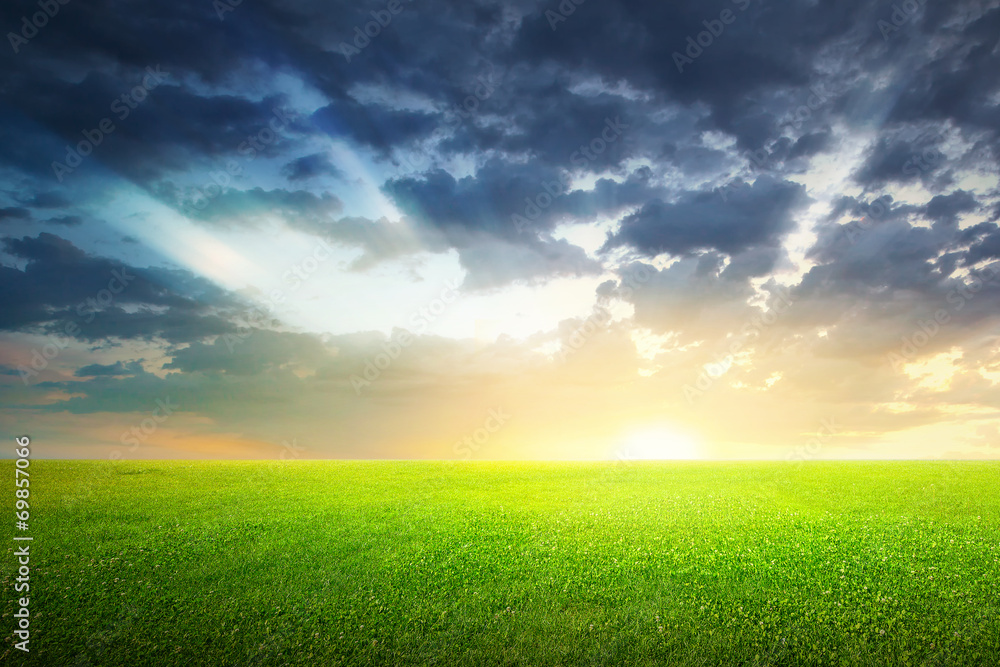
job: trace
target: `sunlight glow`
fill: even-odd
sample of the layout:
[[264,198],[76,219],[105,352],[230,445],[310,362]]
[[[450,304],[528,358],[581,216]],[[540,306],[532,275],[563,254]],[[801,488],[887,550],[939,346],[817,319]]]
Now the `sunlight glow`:
[[622,460],[687,460],[698,459],[702,456],[700,448],[697,442],[693,437],[668,426],[658,426],[631,432],[625,438],[617,454]]

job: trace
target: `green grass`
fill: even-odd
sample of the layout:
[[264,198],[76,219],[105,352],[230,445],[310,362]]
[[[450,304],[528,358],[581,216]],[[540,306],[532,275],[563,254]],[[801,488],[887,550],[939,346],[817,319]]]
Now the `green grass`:
[[[14,557],[5,557],[1,663],[47,665],[1000,665],[1000,464],[971,462],[707,463],[196,462],[94,462],[38,461],[31,463],[31,655],[13,649]],[[12,480],[2,502],[13,514]],[[4,461],[4,479],[14,480],[12,461]]]

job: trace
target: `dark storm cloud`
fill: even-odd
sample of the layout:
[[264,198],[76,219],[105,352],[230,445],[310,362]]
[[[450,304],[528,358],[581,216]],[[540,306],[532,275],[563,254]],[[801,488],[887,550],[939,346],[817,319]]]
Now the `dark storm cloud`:
[[827,131],[825,132],[817,132],[801,136],[794,143],[789,150],[788,155],[789,159],[794,159],[800,157],[809,157],[818,153],[824,149],[829,145],[831,138],[831,133]]
[[[45,391],[56,391],[72,393],[70,398],[32,407],[39,412],[67,412],[71,414],[148,412],[157,405],[156,401],[168,398],[175,411],[199,405],[196,394],[197,388],[190,382],[179,381],[175,378],[163,379],[151,373],[139,372],[123,375],[102,373],[84,378],[60,382],[47,381],[37,383],[37,389]],[[179,388],[189,386],[183,401],[179,399]]]
[[0,208],[0,222],[7,220],[26,220],[31,218],[31,214],[28,209],[21,207],[6,207],[4,208]]
[[[238,309],[219,316],[202,308],[193,305],[189,308],[177,307],[165,313],[146,308],[133,311],[114,306],[98,311],[92,322],[83,321],[80,325],[81,332],[76,337],[91,342],[116,338],[148,341],[162,339],[172,344],[177,344],[199,340],[207,337],[237,333],[240,327],[233,321],[239,314]],[[66,326],[61,322],[47,326],[49,333],[62,334]],[[66,322],[75,314],[67,311],[61,314]]]
[[[417,224],[413,231],[426,241],[425,248],[441,248],[442,241],[458,250],[460,261],[469,274],[464,286],[470,289],[496,287],[520,280],[535,282],[546,277],[584,275],[599,272],[600,265],[581,249],[565,241],[552,239],[549,234],[558,223],[615,215],[663,190],[651,185],[649,168],[640,168],[620,182],[600,178],[590,190],[573,190],[567,172],[534,163],[509,167],[498,160],[491,160],[472,177],[456,179],[443,169],[430,172],[419,178],[406,177],[389,181],[384,188],[400,209]],[[405,239],[387,244],[385,235],[367,236],[371,241],[382,240],[380,248],[397,250],[407,245]],[[370,241],[362,241],[372,257],[379,251]],[[361,241],[355,226],[354,241]],[[334,226],[330,232],[336,236],[340,231]]]
[[439,125],[439,117],[430,113],[391,109],[375,104],[364,105],[353,100],[336,102],[315,112],[312,117],[313,123],[321,130],[336,138],[346,138],[370,147],[387,156],[394,147],[405,145],[418,138],[425,137]]
[[[55,21],[23,59],[23,73],[13,79],[7,101],[26,119],[67,141],[108,113],[108,103],[129,89],[146,67],[158,63],[169,75],[95,153],[96,160],[144,184],[234,154],[246,137],[265,126],[275,105],[289,104],[287,97],[251,95],[247,74],[253,63],[290,69],[328,98],[296,132],[320,132],[370,147],[383,156],[442,132],[441,155],[490,151],[496,156],[473,176],[459,179],[443,171],[388,182],[385,187],[409,213],[442,228],[485,232],[525,244],[535,243],[526,236],[512,237],[507,219],[564,170],[620,169],[626,159],[642,156],[663,160],[666,146],[678,168],[695,174],[697,161],[708,156],[707,170],[717,158],[679,128],[716,129],[736,138],[739,149],[757,149],[779,136],[778,122],[794,110],[795,96],[815,80],[814,65],[821,52],[841,54],[870,37],[879,9],[868,3],[794,3],[780,9],[749,0],[711,4],[647,5],[602,2],[581,7],[554,31],[546,15],[550,2],[468,6],[439,13],[434,4],[401,13],[350,62],[339,49],[354,38],[351,27],[370,21],[367,5],[302,3],[242,6],[220,21],[212,8],[182,4],[154,11],[141,6],[101,23],[81,13],[78,27]],[[548,230],[562,216],[585,218],[614,211],[593,201],[609,193],[566,193],[531,222],[534,230]],[[832,145],[828,131],[814,130],[776,145],[777,163],[812,157]],[[679,68],[675,57],[725,9],[735,16],[693,62]],[[273,203],[233,190],[196,216],[209,220]],[[337,172],[320,153],[287,160],[282,173],[292,182]],[[361,101],[348,93],[358,84],[377,86],[391,100],[398,92],[421,96],[431,104],[416,110],[382,100]],[[872,183],[899,175],[892,147],[885,147],[858,176]],[[628,127],[593,160],[572,158],[598,138],[609,120]],[[486,81],[490,90],[469,118],[454,126],[455,106]],[[69,79],[47,68],[39,56],[67,60],[71,54],[86,75]],[[314,214],[316,203],[305,196],[277,205],[284,215]],[[648,191],[619,197],[625,205],[644,205],[655,197],[668,200],[684,193],[655,193]],[[19,161],[40,145],[29,131],[11,154]],[[176,50],[172,25],[191,26],[190,48]],[[671,122],[651,118],[668,101],[682,112]],[[510,157],[527,154],[533,159],[534,175]],[[186,82],[192,77],[226,93],[195,89]],[[248,42],[257,45],[251,61],[236,58]],[[171,186],[163,181],[151,190],[170,200]],[[274,156],[287,155],[292,143],[274,147]],[[610,92],[619,83],[632,88],[629,94]],[[588,80],[598,88],[590,92],[575,87]],[[864,53],[883,47],[872,41]],[[107,66],[113,52],[119,67]]]
[[540,283],[555,277],[577,277],[602,273],[601,264],[588,256],[584,250],[562,239],[532,241],[505,245],[489,239],[480,239],[459,248],[459,260],[468,273],[462,287],[470,290],[495,288],[517,282],[531,284]]
[[995,135],[999,110],[994,95],[1000,85],[1000,53],[996,51],[997,34],[1000,29],[1000,9],[995,2],[968,0],[963,2],[927,3],[923,21],[919,26],[925,36],[934,35],[933,42],[915,35],[918,45],[932,53],[928,58],[909,69],[896,73],[905,84],[887,119],[891,122],[954,121],[964,130],[991,130]]
[[[1000,236],[994,223],[981,223],[960,231],[954,223],[956,214],[977,210],[976,198],[961,189],[947,195],[939,195],[923,206],[886,205],[886,215],[864,230],[848,224],[823,224],[816,242],[806,255],[818,263],[809,270],[792,292],[797,307],[788,318],[798,326],[821,325],[829,328],[828,335],[817,344],[816,351],[823,356],[839,356],[874,359],[892,353],[900,355],[907,341],[929,321],[940,318],[929,344],[915,352],[907,352],[906,360],[967,345],[981,335],[980,329],[995,321],[1000,308],[1000,267],[995,263],[966,272],[958,270],[1000,258]],[[846,197],[836,207],[848,213],[856,202]]]
[[[886,276],[881,270],[893,267],[879,267],[878,262],[891,257],[897,260],[915,260],[917,264],[907,269],[919,272],[932,269],[944,276],[949,276],[960,263],[969,263],[975,250],[964,251],[962,247],[974,243],[991,232],[991,223],[982,223],[958,232],[954,225],[958,215],[979,209],[977,199],[968,191],[956,190],[947,195],[938,195],[922,206],[898,204],[889,196],[866,202],[850,197],[842,197],[835,201],[831,212],[817,229],[817,241],[807,252],[807,257],[824,265],[849,263],[857,280],[864,281],[868,275]],[[911,223],[923,220],[933,223],[932,228],[916,227]],[[843,224],[830,224],[845,215],[852,218]],[[896,261],[895,270],[903,270],[904,262]],[[863,262],[865,269],[856,262]]]
[[[757,149],[776,133],[776,112],[752,104],[763,94],[779,90],[805,88],[811,80],[814,61],[823,50],[834,50],[841,42],[859,40],[874,24],[874,5],[865,2],[772,4],[740,0],[736,2],[688,3],[587,3],[553,33],[542,11],[525,19],[516,47],[528,58],[555,62],[569,69],[590,71],[610,82],[627,80],[640,89],[658,91],[689,104],[699,102],[709,106],[711,126],[736,136],[742,149]],[[724,9],[733,13],[733,19],[715,36],[707,35],[709,45],[691,50],[695,62],[678,65],[674,53],[685,56],[691,40],[707,30],[705,22],[716,22]]]
[[[513,132],[483,132],[466,122],[462,150],[529,150],[553,164],[589,138],[604,119],[637,106],[636,102],[608,96],[592,98],[567,93],[570,73],[591,74],[610,83],[625,81],[662,99],[668,97],[709,105],[711,126],[737,136],[742,147],[756,148],[775,133],[775,111],[742,103],[758,92],[803,87],[811,81],[813,61],[819,53],[856,34],[870,37],[881,8],[869,3],[792,3],[781,8],[749,1],[669,4],[592,3],[575,11],[570,21],[553,31],[545,14],[550,2],[457,6],[432,3],[401,13],[350,63],[338,50],[355,38],[352,28],[370,21],[368,6],[349,3],[277,3],[242,6],[221,22],[211,7],[184,3],[154,11],[139,5],[108,20],[83,15],[84,5],[76,9],[78,25],[54,22],[34,47],[55,58],[73,58],[96,67],[112,55],[125,66],[140,70],[153,62],[213,83],[232,82],[244,69],[245,44],[256,44],[253,57],[272,66],[291,66],[331,99],[315,117],[324,130],[384,150],[439,128],[445,114],[388,109],[378,104],[361,104],[344,93],[353,82],[390,82],[431,97],[443,110],[466,96],[486,62],[516,73],[490,101],[507,120]],[[725,9],[737,17],[685,71],[679,72],[672,54],[686,51],[688,37],[696,36]],[[177,50],[171,26],[186,25],[186,48]]]
[[[243,7],[217,24],[222,44],[258,36],[266,22],[270,35],[257,57],[270,64],[290,65],[327,95],[329,102],[311,115],[316,130],[387,153],[441,131],[451,135],[438,147],[443,152],[500,151],[502,155],[529,154],[552,169],[619,167],[627,158],[647,154],[664,132],[663,124],[642,117],[667,98],[708,105],[708,115],[696,114],[703,129],[719,129],[735,135],[742,146],[757,147],[775,134],[778,111],[740,101],[755,91],[772,91],[808,83],[810,54],[853,29],[847,9],[793,8],[786,14],[743,1],[721,4],[739,16],[687,73],[676,72],[672,54],[719,12],[694,4],[671,8],[616,5],[581,7],[564,30],[550,31],[543,2],[515,7],[475,6],[438,14],[431,5],[418,12],[403,12],[351,64],[329,45],[339,29],[347,43],[354,37],[349,27],[369,20],[365,7],[344,4]],[[172,75],[102,149],[100,160],[129,177],[149,182],[204,159],[227,155],[262,124],[276,99],[254,102],[236,95],[193,94],[182,82],[187,73],[212,83],[236,83],[242,70],[216,42],[198,44],[182,56],[170,53],[159,21],[197,22],[211,11],[183,6],[163,10],[160,16],[141,10],[96,31],[92,59],[95,69],[117,34],[128,56],[119,60],[136,72],[154,62]],[[21,112],[65,139],[81,132],[80,117],[105,115],[108,101],[119,95],[125,80],[95,70],[76,84],[34,73],[18,82]],[[361,102],[346,93],[352,83],[368,83],[427,96],[434,104],[434,109],[397,109],[380,102]],[[453,107],[496,71],[500,73],[480,113],[502,117],[502,125],[483,125],[476,115],[452,128]],[[606,92],[574,93],[568,89],[587,75],[608,83],[623,81],[642,91],[645,101]],[[574,161],[573,156],[599,140],[608,120],[627,126],[620,137],[592,160]],[[289,180],[301,180],[327,167],[309,155],[285,166]],[[502,156],[499,168],[476,175],[484,191],[498,187],[503,169],[518,170]],[[760,39],[760,31],[793,38],[800,57],[787,59],[774,40]],[[816,135],[794,145],[790,157],[809,156],[825,145]],[[59,107],[30,105],[23,100],[43,99],[71,101]],[[58,57],[65,47],[44,42],[46,52]],[[677,154],[695,156],[699,150],[680,145]],[[807,26],[806,35],[786,29],[794,24]],[[595,51],[592,46],[614,36],[609,46]],[[76,110],[67,118],[60,111],[69,108]],[[52,91],[40,96],[41,85]]]
[[599,180],[591,191],[576,190],[569,186],[566,171],[536,163],[510,166],[497,158],[487,162],[475,175],[457,179],[444,170],[429,171],[420,178],[406,177],[388,181],[384,188],[403,212],[446,232],[483,232],[512,239],[518,238],[524,229],[549,231],[560,221],[575,218],[592,218],[602,215],[610,215],[642,202],[661,190],[651,186],[649,169],[639,169],[621,183],[605,179]]
[[[946,193],[956,164],[927,164],[945,146],[943,131],[950,121],[983,151],[996,146],[996,11],[971,2],[927,4],[916,18],[884,39],[876,25],[892,8],[870,2],[772,4],[748,0],[695,3],[591,2],[579,6],[566,21],[551,25],[552,2],[408,5],[356,54],[342,53],[377,5],[340,2],[244,3],[220,19],[211,4],[131,5],[113,13],[81,0],[72,4],[16,57],[1,56],[12,73],[3,90],[0,129],[8,164],[46,186],[19,199],[6,218],[45,208],[51,223],[80,226],[81,212],[66,210],[73,198],[51,189],[51,160],[61,158],[65,145],[109,114],[110,104],[143,80],[148,67],[161,67],[164,78],[89,157],[205,224],[256,225],[264,215],[278,215],[297,227],[365,250],[354,269],[415,252],[457,250],[471,288],[594,272],[599,266],[579,248],[550,237],[556,226],[626,216],[605,246],[653,254],[725,253],[731,257],[722,276],[737,282],[764,275],[785,257],[777,249],[805,198],[803,188],[785,179],[806,169],[811,159],[839,148],[836,120],[855,127],[881,123],[854,178],[867,192],[920,180],[938,195],[925,206],[893,207],[880,225],[919,215],[945,225],[974,210],[971,194]],[[305,189],[344,174],[310,143],[331,137],[371,151],[385,165],[404,148],[429,152],[429,167],[390,178],[380,186],[406,216],[406,226],[348,216],[334,193]],[[241,158],[240,145],[271,122],[277,107],[301,113],[267,150],[276,170],[301,191],[236,178],[202,209],[192,208],[192,192],[182,175],[221,169],[226,159]],[[983,235],[969,251],[944,244],[936,271],[991,254],[991,235]],[[754,183],[723,199],[707,188],[729,181],[734,167],[759,174]],[[115,303],[104,321],[132,332],[154,314],[118,311]],[[302,96],[260,85],[277,71],[306,85]],[[217,314],[187,311],[170,336],[188,335]],[[812,255],[824,262],[841,255],[826,226]],[[572,189],[569,176],[601,175],[592,188]],[[16,23],[31,3],[15,2],[0,14]],[[471,156],[476,166],[460,175],[446,163]],[[856,201],[838,210],[866,215]],[[470,95],[476,100],[474,111],[458,112]],[[716,23],[724,9],[734,20]],[[619,130],[607,140],[610,122]]]
[[[825,222],[835,221],[846,215],[856,219],[866,219],[871,225],[895,219],[907,219],[909,215],[919,212],[921,207],[896,203],[891,195],[884,195],[879,197],[858,197],[842,196],[833,200],[830,213],[825,217]],[[822,226],[817,230],[822,238],[826,238],[826,234],[832,229],[828,226]],[[821,252],[826,243],[816,243],[810,253]],[[843,230],[838,226],[838,232]]]
[[839,226],[817,242],[823,244],[810,250],[809,256],[824,262],[809,271],[802,279],[800,294],[806,297],[822,294],[874,298],[881,300],[891,295],[891,289],[922,291],[930,290],[946,277],[931,263],[952,236],[948,231],[914,227],[902,220],[891,220],[873,227],[855,240],[846,233],[845,226]]
[[48,224],[52,224],[70,227],[71,226],[77,226],[82,225],[83,221],[82,217],[74,215],[67,215],[65,216],[60,216],[49,219],[45,221]]
[[784,234],[794,226],[793,211],[805,201],[804,188],[798,184],[762,176],[751,187],[743,188],[738,196],[724,200],[714,191],[686,192],[670,203],[657,199],[646,204],[638,211],[626,217],[618,231],[609,237],[605,245],[606,249],[627,245],[647,254],[657,254],[664,249],[673,254],[685,254],[698,250],[715,249],[732,254],[760,246],[776,246]]
[[514,130],[501,136],[492,147],[511,154],[529,154],[546,164],[566,168],[572,167],[598,172],[607,167],[617,166],[634,153],[636,122],[631,116],[637,103],[611,95],[584,96],[568,92],[569,78],[564,76],[562,81],[555,83],[543,78],[541,87],[528,79],[515,93],[534,100],[531,105],[517,105],[505,117]]
[[48,209],[65,208],[70,206],[71,202],[64,194],[54,191],[38,192],[31,196],[20,199],[22,204],[29,207],[43,209]]
[[319,338],[313,335],[265,331],[255,332],[236,346],[229,346],[222,337],[210,343],[195,342],[184,348],[175,351],[171,361],[163,365],[165,369],[185,372],[218,373],[240,376],[256,375],[297,365],[310,367],[326,359],[327,355]]
[[870,147],[865,160],[853,176],[855,181],[870,190],[878,190],[889,184],[903,184],[917,180],[928,180],[937,173],[945,158],[939,147],[944,139],[942,135],[931,132],[917,137],[908,137],[897,134],[891,137],[883,136]]
[[405,218],[399,222],[350,217],[328,224],[308,225],[302,228],[344,245],[360,248],[365,252],[350,264],[351,270],[366,271],[381,262],[421,252],[442,252],[450,248],[457,249],[459,262],[467,274],[461,288],[467,290],[490,289],[518,282],[531,284],[562,276],[578,276],[599,273],[602,266],[580,248],[561,239],[527,234],[521,239],[496,237],[489,233],[466,229],[461,225],[442,230],[419,218]]
[[619,272],[621,279],[617,285],[605,283],[597,292],[606,298],[617,293],[635,307],[635,324],[660,333],[670,333],[687,343],[701,342],[726,334],[727,329],[736,332],[758,311],[746,302],[755,292],[747,280],[782,260],[780,249],[761,248],[748,251],[734,258],[726,265],[726,256],[714,250],[682,258],[662,270],[639,261],[622,266]]
[[[2,101],[20,113],[20,131],[9,136],[14,158],[21,167],[32,167],[37,175],[54,185],[79,176],[78,171],[92,173],[98,164],[140,184],[146,184],[173,172],[183,171],[200,164],[212,166],[211,160],[236,156],[249,137],[256,135],[269,124],[283,105],[283,100],[276,96],[254,101],[229,94],[203,95],[187,90],[174,81],[174,74],[161,67],[157,83],[148,89],[141,101],[132,97],[134,88],[153,81],[146,68],[124,74],[111,75],[98,71],[89,72],[80,82],[65,81],[52,73],[21,74],[14,76]],[[25,164],[18,155],[34,150],[40,154]],[[95,144],[89,154],[78,147],[83,140]],[[75,151],[84,156],[78,164],[71,154]],[[45,138],[38,135],[39,128],[49,133]],[[53,169],[53,162],[69,169]],[[131,102],[122,102],[125,95]]]
[[946,195],[938,195],[932,198],[924,208],[923,212],[926,217],[936,222],[955,222],[958,215],[976,210],[979,206],[976,198],[972,193],[962,190],[958,190]]
[[136,375],[145,372],[140,359],[136,361],[126,362],[118,361],[113,364],[92,364],[81,367],[73,374],[77,377],[92,377],[115,376],[115,377]]
[[721,273],[721,278],[741,282],[745,281],[750,278],[762,277],[771,274],[780,262],[787,259],[787,253],[780,247],[755,247],[732,257],[729,263]]
[[64,335],[69,325],[74,325],[71,335],[83,340],[93,341],[112,337],[149,339],[158,336],[173,342],[196,340],[206,336],[234,331],[235,327],[222,313],[238,311],[239,301],[208,282],[183,271],[160,269],[141,269],[87,254],[66,240],[48,233],[41,233],[37,237],[3,238],[4,252],[25,263],[23,270],[7,266],[0,267],[0,331],[42,331]]
[[[266,44],[271,38],[258,10],[242,6],[239,20],[220,21],[212,3],[181,2],[159,7],[133,2],[111,8],[100,0],[75,0],[60,7],[58,18],[54,18],[15,55],[8,47],[2,52],[6,61],[23,67],[25,62],[42,56],[74,65],[75,72],[119,63],[123,68],[141,69],[156,63],[193,73],[206,82],[218,83],[228,80],[246,63],[247,44]],[[4,4],[0,10],[0,21],[6,26],[20,26],[22,17],[39,11],[37,3],[30,0],[15,0]],[[285,12],[282,17],[284,25],[293,25],[297,18]],[[269,50],[258,48],[256,56],[266,58]]]
[[992,259],[1000,259],[1000,227],[993,223],[983,223],[977,227],[979,237],[976,241],[969,249],[963,258],[963,264],[976,264],[982,261]]
[[282,174],[290,181],[298,181],[326,175],[341,179],[345,178],[344,173],[330,161],[324,153],[314,153],[291,161],[282,168]]

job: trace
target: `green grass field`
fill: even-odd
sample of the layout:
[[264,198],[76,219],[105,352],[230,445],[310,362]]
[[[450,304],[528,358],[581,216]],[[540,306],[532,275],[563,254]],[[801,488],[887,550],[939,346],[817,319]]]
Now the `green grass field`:
[[[67,665],[1000,665],[1000,464],[967,462],[697,463],[210,462],[96,462],[34,461],[31,470],[31,654],[13,650],[15,560],[9,547],[4,564],[2,664]],[[13,513],[12,480],[3,506]],[[6,460],[3,475],[14,480],[13,463]]]

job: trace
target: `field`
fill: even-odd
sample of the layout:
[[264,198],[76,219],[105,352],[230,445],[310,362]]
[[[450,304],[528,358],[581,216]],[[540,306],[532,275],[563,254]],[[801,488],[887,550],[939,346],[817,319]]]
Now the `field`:
[[[192,462],[33,461],[31,465],[31,654],[13,650],[15,559],[9,546],[5,559],[1,664],[39,665],[1000,665],[1000,464],[967,462],[709,463]],[[13,481],[3,506],[13,513]],[[4,477],[13,480],[13,462],[4,461]]]

